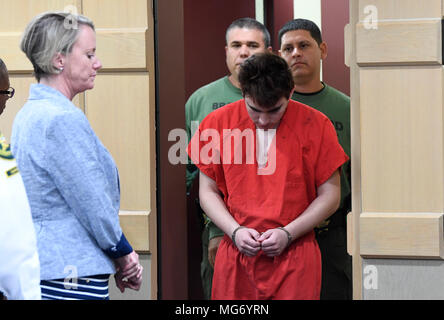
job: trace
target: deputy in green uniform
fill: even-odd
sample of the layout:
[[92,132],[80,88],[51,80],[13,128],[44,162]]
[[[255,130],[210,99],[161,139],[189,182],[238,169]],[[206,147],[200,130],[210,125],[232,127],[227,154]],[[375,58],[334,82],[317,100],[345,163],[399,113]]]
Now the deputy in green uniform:
[[[239,100],[243,98],[238,80],[238,74],[241,63],[250,56],[256,53],[271,50],[270,43],[270,36],[268,31],[262,23],[250,18],[241,18],[231,23],[226,32],[226,63],[230,74],[224,77],[202,87],[193,93],[188,100],[185,107],[186,113],[186,127],[189,140],[198,127],[199,123],[212,111],[225,105]],[[202,236],[202,251],[201,273],[204,295],[204,299],[210,299],[211,295],[211,286],[213,274],[213,268],[217,250],[224,233],[204,215],[204,228]],[[187,193],[188,195],[193,182],[198,173],[198,168],[192,164],[188,164],[186,172]]]
[[[41,300],[40,279],[40,265],[38,253],[36,235],[32,220],[30,208],[22,179],[9,145],[0,131],[0,299],[19,300]],[[6,102],[14,96],[15,90],[10,85],[8,71],[4,62],[0,58],[0,116],[6,108]]]
[[[323,42],[320,30],[312,21],[301,19],[297,19],[287,22],[278,33],[280,49],[279,53],[287,62],[291,70],[295,84],[295,90],[292,99],[306,104],[324,113],[332,122],[336,130],[339,142],[346,153],[350,158],[350,98],[344,94],[330,86],[320,80],[321,61],[327,57],[327,44]],[[352,274],[351,256],[347,254],[346,242],[346,216],[351,208],[351,181],[350,160],[342,166],[341,175],[341,201],[339,209],[328,219],[316,228],[316,236],[322,255],[322,277],[321,300],[345,300],[352,299]]]

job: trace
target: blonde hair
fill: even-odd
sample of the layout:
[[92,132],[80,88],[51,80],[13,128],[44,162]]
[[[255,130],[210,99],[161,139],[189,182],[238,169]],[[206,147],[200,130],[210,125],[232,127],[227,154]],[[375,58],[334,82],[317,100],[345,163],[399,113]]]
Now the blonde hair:
[[86,25],[95,30],[93,22],[85,16],[72,14],[65,12],[46,12],[37,16],[27,25],[20,43],[20,48],[26,55],[32,64],[34,69],[34,74],[38,82],[40,78],[52,74],[56,74],[60,72],[52,63],[53,58],[58,52],[66,55],[70,53],[79,33],[79,29],[80,25]]

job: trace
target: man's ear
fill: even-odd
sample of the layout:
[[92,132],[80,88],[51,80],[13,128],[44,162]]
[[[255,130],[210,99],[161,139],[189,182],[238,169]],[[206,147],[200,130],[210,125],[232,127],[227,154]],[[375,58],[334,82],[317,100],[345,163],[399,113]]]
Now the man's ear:
[[273,52],[273,50],[271,46],[270,46],[266,49],[271,53]]
[[319,45],[321,52],[321,59],[323,60],[327,57],[328,53],[328,48],[326,43],[324,42],[323,42]]

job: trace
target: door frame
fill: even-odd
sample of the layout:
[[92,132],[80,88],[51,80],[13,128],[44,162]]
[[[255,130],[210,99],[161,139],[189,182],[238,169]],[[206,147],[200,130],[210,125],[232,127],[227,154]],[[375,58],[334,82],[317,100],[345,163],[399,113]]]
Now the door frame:
[[158,276],[158,286],[157,299],[176,300],[188,299],[188,273],[186,196],[185,177],[185,165],[172,165],[168,159],[168,135],[171,130],[177,128],[185,128],[185,114],[184,110],[185,100],[184,39],[183,4],[181,0],[153,0],[155,27],[156,96],[156,164],[157,194]]

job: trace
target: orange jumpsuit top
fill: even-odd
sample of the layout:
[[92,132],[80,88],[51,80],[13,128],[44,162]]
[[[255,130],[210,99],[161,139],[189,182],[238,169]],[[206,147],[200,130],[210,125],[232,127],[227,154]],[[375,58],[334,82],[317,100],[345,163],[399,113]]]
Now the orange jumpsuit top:
[[[317,110],[292,100],[291,99],[278,127],[268,155],[267,167],[275,170],[261,174],[255,155],[256,141],[251,145],[251,138],[256,139],[255,126],[248,114],[244,100],[240,100],[210,113],[203,121],[188,147],[188,152],[192,160],[203,173],[215,181],[222,195],[227,208],[239,225],[255,229],[259,232],[264,232],[270,228],[283,227],[298,217],[317,196],[317,188],[329,179],[332,175],[348,158],[339,143],[333,126],[328,118]],[[239,252],[229,237],[225,236],[218,249],[215,264],[212,294],[212,299],[319,299],[321,279],[321,255],[312,231],[297,239],[277,257],[268,257],[261,251],[254,257],[249,257]],[[241,133],[236,140],[230,132]],[[275,158],[270,155],[271,150],[275,150]],[[227,139],[231,139],[231,144],[227,143]],[[275,166],[271,165],[271,161],[275,161]]]

